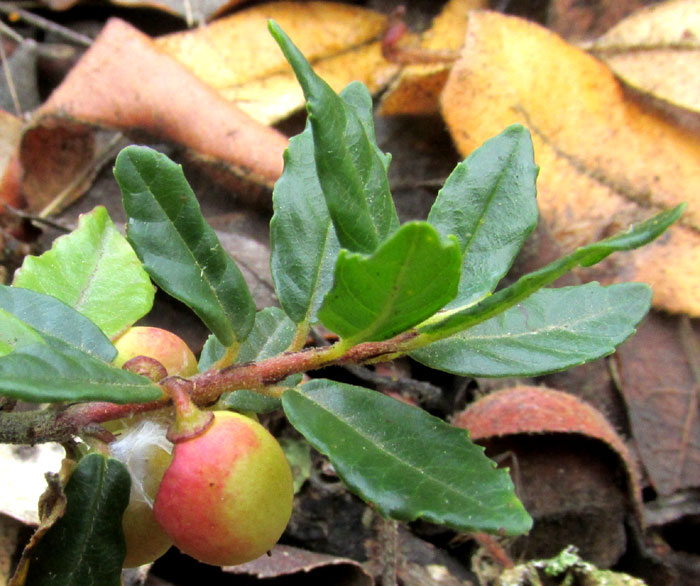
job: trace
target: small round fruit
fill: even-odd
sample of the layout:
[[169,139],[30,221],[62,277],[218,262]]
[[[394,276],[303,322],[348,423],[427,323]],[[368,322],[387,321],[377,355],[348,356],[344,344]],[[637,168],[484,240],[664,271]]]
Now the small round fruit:
[[281,536],[291,516],[293,496],[292,474],[284,453],[275,438],[260,424],[240,414],[224,411],[214,412],[214,421],[202,435],[176,443],[172,463],[164,475],[154,505],[155,518],[181,551],[204,563],[221,566],[240,564],[255,559],[271,549]]
[[172,545],[172,541],[156,521],[153,512],[153,503],[161,480],[172,460],[172,444],[165,438],[167,427],[161,423],[149,420],[141,420],[123,432],[119,439],[112,443],[110,447],[113,456],[121,461],[128,468],[132,482],[129,503],[123,515],[122,522],[126,545],[126,556],[122,566],[129,568],[153,562],[164,554]]
[[165,367],[168,375],[191,376],[197,373],[197,362],[196,358],[188,346],[181,338],[169,331],[154,327],[137,326],[129,329],[113,343],[119,352],[114,362],[114,366],[121,367],[129,360],[138,356],[146,356],[155,359]]

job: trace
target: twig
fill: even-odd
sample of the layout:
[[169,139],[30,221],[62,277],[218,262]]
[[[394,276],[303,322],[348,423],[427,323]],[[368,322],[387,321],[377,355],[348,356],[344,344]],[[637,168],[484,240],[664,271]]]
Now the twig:
[[0,13],[18,15],[24,21],[40,29],[52,32],[66,39],[78,44],[89,47],[93,44],[93,39],[80,33],[77,33],[66,27],[62,26],[47,19],[20,8],[13,4],[4,3],[0,3]]
[[380,582],[381,586],[397,586],[397,567],[398,545],[398,524],[396,520],[381,518],[380,523],[379,535],[382,548],[382,573]]
[[7,83],[10,94],[12,99],[15,112],[18,117],[22,117],[22,109],[16,89],[9,64],[8,58],[3,44],[0,39],[0,58],[2,61],[3,70]]

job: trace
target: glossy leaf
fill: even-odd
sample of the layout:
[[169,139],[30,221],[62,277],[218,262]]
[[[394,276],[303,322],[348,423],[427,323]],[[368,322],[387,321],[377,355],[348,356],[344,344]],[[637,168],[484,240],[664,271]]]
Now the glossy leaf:
[[489,294],[508,270],[527,237],[537,224],[536,181],[538,167],[534,164],[532,143],[529,133],[523,126],[513,125],[477,149],[453,171],[440,191],[429,213],[428,220],[443,237],[452,234],[458,238],[463,255],[461,279],[457,296],[446,308],[469,306]]
[[603,287],[596,282],[581,286],[540,290],[509,310],[458,334],[433,343],[410,355],[415,359],[433,368],[465,376],[495,377],[532,376],[572,367],[609,354],[635,331],[635,327],[648,311],[651,303],[651,290],[646,284],[626,283]]
[[[104,333],[91,321],[86,317],[55,297],[27,289],[0,285],[0,307],[36,330],[35,341],[41,341],[42,337],[50,341],[55,340],[90,354],[107,362],[111,362],[118,353]],[[0,329],[0,336],[7,333],[5,324]]]
[[90,355],[66,346],[61,349],[43,344],[34,344],[16,350],[9,354],[0,358],[0,394],[25,401],[38,402],[83,401],[108,401],[116,403],[146,402],[159,399],[163,396],[160,387],[144,377],[113,367]]
[[643,222],[607,239],[580,248],[568,255],[560,258],[540,269],[522,277],[515,283],[495,293],[476,305],[437,317],[429,323],[419,328],[421,332],[436,338],[446,337],[473,326],[490,318],[517,304],[538,290],[552,283],[561,276],[577,266],[590,266],[599,262],[614,252],[638,248],[650,242],[659,236],[679,218],[685,207],[684,203],[672,209],[662,212]]
[[221,245],[214,231],[204,220],[197,200],[180,167],[165,156],[147,147],[126,147],[117,157],[114,173],[122,191],[124,206],[128,216],[127,237],[153,280],[168,293],[190,307],[226,347],[244,340],[252,327],[255,313],[255,305],[244,278],[235,263]]
[[315,158],[318,177],[341,246],[355,252],[372,253],[386,237],[398,227],[398,220],[388,184],[387,169],[390,158],[377,147],[370,117],[372,102],[368,90],[359,83],[351,84],[339,97],[313,70],[302,54],[276,23],[270,20],[269,29],[292,67],[304,92],[313,133]]
[[83,457],[71,475],[65,488],[67,501],[65,513],[47,532],[37,546],[31,553],[26,584],[33,586],[120,586],[122,564],[125,557],[126,548],[122,527],[122,515],[129,501],[130,485],[130,474],[118,460],[94,453]]
[[425,320],[454,297],[459,280],[461,256],[458,244],[453,236],[444,243],[433,227],[425,222],[410,222],[403,225],[370,256],[342,250],[336,265],[333,288],[326,297],[318,316],[325,326],[352,343],[389,338]]
[[506,470],[498,469],[484,454],[482,449],[471,442],[467,432],[454,427],[420,409],[363,388],[318,378],[296,390],[289,390],[283,395],[282,402],[289,420],[317,450],[329,457],[336,471],[351,490],[375,506],[382,515],[405,521],[421,519],[450,526],[461,531],[502,531],[508,534],[524,533],[531,527],[532,521],[515,495],[514,488]]
[[35,330],[11,313],[0,307],[0,356],[8,354],[16,349],[33,344],[39,344],[44,343],[43,339]]
[[51,249],[39,256],[27,256],[15,276],[13,285],[55,297],[87,317],[101,329],[111,339],[133,324],[150,310],[153,304],[154,288],[135,253],[113,224],[105,208],[100,206],[81,216],[78,228],[72,232],[55,240]]
[[340,247],[317,176],[312,131],[308,123],[305,131],[290,140],[289,147],[285,153],[284,172],[276,184],[273,193],[273,204],[274,214],[270,223],[271,261],[271,273],[280,303],[291,319],[298,323],[313,324],[324,296],[332,286],[333,270]]

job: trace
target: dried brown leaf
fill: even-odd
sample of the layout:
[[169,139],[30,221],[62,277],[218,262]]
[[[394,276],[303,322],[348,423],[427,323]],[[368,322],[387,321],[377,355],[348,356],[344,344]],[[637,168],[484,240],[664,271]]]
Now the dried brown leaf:
[[[327,583],[340,583],[342,578],[342,583],[351,586],[370,586],[375,583],[372,578],[363,568],[361,564],[351,559],[309,551],[294,547],[282,545],[276,545],[267,556],[263,556],[253,561],[241,565],[224,568],[225,572],[235,574],[252,575],[261,579],[274,578],[293,575],[303,575],[308,577],[308,581],[313,583],[316,574],[317,579]],[[336,572],[328,572],[335,568]]]
[[700,329],[696,324],[694,328],[686,317],[675,317],[652,313],[640,324],[636,334],[621,346],[615,356],[623,396],[627,405],[631,428],[640,456],[653,486],[661,495],[668,495],[680,489],[700,486]]
[[689,205],[684,217],[659,240],[640,250],[614,256],[594,270],[581,273],[588,279],[595,278],[606,283],[641,279],[653,285],[655,306],[700,316],[700,219],[700,139],[629,101],[617,79],[602,63],[532,22],[491,12],[471,12],[462,58],[453,67],[441,99],[443,115],[460,152],[465,155],[510,124],[521,122],[532,131],[536,161],[541,167],[538,183],[538,202],[544,220],[564,252],[602,238],[656,212],[686,201]]

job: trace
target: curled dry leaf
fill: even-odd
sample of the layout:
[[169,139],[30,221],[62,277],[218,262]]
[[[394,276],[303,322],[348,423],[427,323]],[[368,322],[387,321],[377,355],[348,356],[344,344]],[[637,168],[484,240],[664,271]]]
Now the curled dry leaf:
[[531,434],[558,433],[577,434],[603,442],[618,455],[624,465],[636,505],[639,505],[641,497],[637,467],[624,442],[603,415],[596,409],[572,395],[559,391],[542,387],[526,386],[517,387],[491,393],[473,404],[455,417],[452,424],[469,430],[471,438],[476,441],[495,437],[519,434]]
[[225,98],[234,102],[251,117],[265,124],[274,123],[303,108],[304,98],[301,89],[273,38],[268,33],[267,20],[273,18],[286,31],[313,65],[316,72],[338,92],[353,80],[363,81],[373,94],[382,89],[398,68],[383,59],[378,38],[384,29],[387,18],[373,11],[353,6],[327,2],[282,2],[264,4],[240,11],[202,28],[160,37],[155,42],[159,49],[171,56],[205,83],[214,88]]
[[[625,526],[626,511],[632,510],[641,523],[641,497],[635,465],[624,443],[600,412],[572,395],[542,387],[521,386],[492,393],[474,403],[455,417],[453,424],[469,429],[472,439],[485,446],[488,454],[509,464],[517,491],[524,504],[535,520],[533,531],[513,545],[514,556],[537,557],[552,555],[560,548],[572,544],[579,547],[586,558],[603,567],[614,564],[626,549]],[[614,480],[619,475],[621,483]]]
[[25,174],[23,190],[32,209],[42,209],[92,162],[94,147],[93,127],[104,127],[125,132],[139,131],[186,146],[198,160],[214,164],[235,175],[269,187],[281,174],[287,139],[281,134],[256,122],[155,47],[152,40],[124,21],[111,19],[91,47],[35,115],[22,140],[21,159]]
[[510,124],[522,123],[532,131],[536,161],[541,167],[538,183],[538,204],[544,220],[565,252],[606,236],[633,223],[686,200],[689,206],[681,221],[651,245],[629,253],[615,255],[597,267],[582,274],[606,282],[641,280],[653,285],[655,306],[700,316],[700,215],[700,139],[629,101],[617,79],[602,63],[534,23],[494,13],[478,11],[471,13],[462,57],[454,64],[441,98],[442,113],[460,152],[465,155]]
[[606,63],[616,74],[633,87],[678,106],[700,113],[700,0],[678,0],[659,4],[637,12],[620,23],[594,42],[589,49]]
[[662,495],[669,495],[680,489],[700,487],[700,397],[698,391],[700,387],[700,327],[683,316],[678,317],[652,313],[640,325],[637,333],[621,346],[615,356],[622,393],[626,403],[632,432],[643,464],[656,491]]
[[[381,99],[379,113],[383,115],[410,114],[432,114],[438,111],[439,98],[452,65],[452,61],[446,61],[427,64],[409,65],[403,68]],[[487,7],[489,3],[485,0],[450,0],[434,20],[431,27],[421,37],[420,47],[428,56],[432,52],[458,51],[463,45],[469,11]]]

